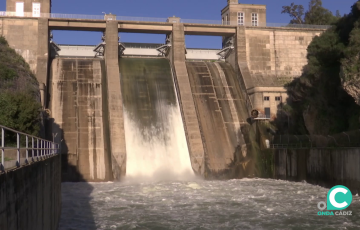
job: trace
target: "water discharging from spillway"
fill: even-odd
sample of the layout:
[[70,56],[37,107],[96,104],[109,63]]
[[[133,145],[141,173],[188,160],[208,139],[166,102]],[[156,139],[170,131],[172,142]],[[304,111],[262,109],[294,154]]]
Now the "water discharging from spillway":
[[124,120],[127,156],[126,171],[127,178],[135,177],[157,179],[183,179],[193,176],[185,134],[169,62],[168,60],[160,58],[122,58],[119,63],[120,68],[121,88],[123,98],[124,112]]

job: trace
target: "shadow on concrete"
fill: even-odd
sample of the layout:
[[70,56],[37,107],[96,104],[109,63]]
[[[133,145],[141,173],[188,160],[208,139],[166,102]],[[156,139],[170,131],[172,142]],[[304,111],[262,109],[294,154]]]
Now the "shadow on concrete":
[[61,196],[61,216],[59,226],[59,230],[78,229],[86,229],[88,230],[97,229],[96,226],[90,203],[91,199],[91,194],[94,188],[90,184],[85,182],[85,180],[79,172],[78,168],[76,167],[77,163],[77,155],[70,153],[64,137],[63,131],[58,124],[55,123],[53,118],[48,118],[46,122],[46,135],[49,140],[53,140],[58,143],[61,142],[61,163],[62,177]]

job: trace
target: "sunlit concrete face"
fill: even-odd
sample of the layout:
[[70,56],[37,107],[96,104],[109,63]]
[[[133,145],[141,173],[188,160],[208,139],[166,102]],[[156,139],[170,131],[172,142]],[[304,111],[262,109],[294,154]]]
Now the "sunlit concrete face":
[[23,2],[24,8],[23,7],[24,12],[33,12],[33,3],[40,3],[40,13],[51,13],[51,0],[35,0],[37,1],[31,0],[6,0],[6,11],[12,12],[16,12],[16,4],[19,3]]
[[221,15],[223,23],[224,24],[236,25],[253,26],[266,26],[266,5],[249,4],[245,4],[237,3],[239,2],[235,0],[233,1],[228,1],[228,5],[221,11]]

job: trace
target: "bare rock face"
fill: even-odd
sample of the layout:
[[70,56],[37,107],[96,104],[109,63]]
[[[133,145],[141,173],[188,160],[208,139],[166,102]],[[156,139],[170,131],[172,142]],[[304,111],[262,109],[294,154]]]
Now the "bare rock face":
[[353,97],[355,101],[359,106],[360,104],[360,79],[353,79],[355,80],[347,81],[343,81],[342,84],[343,89],[352,97]]
[[303,113],[303,117],[305,125],[310,135],[313,135],[318,133],[318,130],[316,126],[316,121],[317,113],[318,113],[316,109],[312,106],[308,106],[308,107]]

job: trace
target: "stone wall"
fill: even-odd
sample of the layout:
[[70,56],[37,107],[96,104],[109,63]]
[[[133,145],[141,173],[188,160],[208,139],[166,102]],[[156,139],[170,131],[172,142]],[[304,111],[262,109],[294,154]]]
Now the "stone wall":
[[56,155],[44,160],[39,161],[27,166],[0,174],[0,229],[9,230],[24,230],[28,229],[45,230],[56,230],[58,225],[61,211],[61,162],[60,155]]
[[[279,105],[286,102],[287,98],[287,94],[284,85],[302,74],[302,69],[307,63],[307,48],[314,37],[321,34],[324,30],[287,28],[272,28],[246,27],[245,31],[246,43],[246,62],[250,72],[251,78],[251,87],[247,86],[247,92],[253,104],[253,107],[263,113],[266,108],[270,108],[270,112],[272,116],[276,116],[279,109]],[[264,97],[268,97],[269,100],[264,100]],[[280,100],[275,100],[276,97],[280,97]],[[244,79],[246,84],[247,79]]]
[[303,66],[307,64],[307,48],[314,37],[322,32],[321,30],[315,30],[271,28],[257,28],[247,27],[246,30],[247,61],[249,66],[250,72],[255,78],[255,85],[260,86],[278,86],[278,84],[282,85],[284,79],[285,81],[289,78],[297,77],[301,75]]
[[347,187],[355,194],[360,192],[360,149],[351,148],[353,149],[323,149],[301,150],[277,150],[275,153],[275,178],[282,179],[300,181],[306,181],[309,183],[327,187],[331,187],[337,185],[343,185]]

